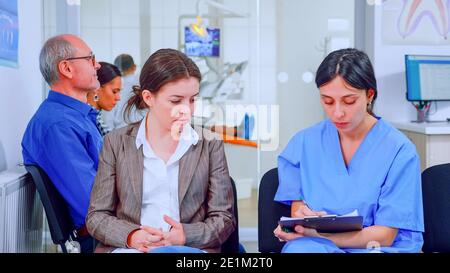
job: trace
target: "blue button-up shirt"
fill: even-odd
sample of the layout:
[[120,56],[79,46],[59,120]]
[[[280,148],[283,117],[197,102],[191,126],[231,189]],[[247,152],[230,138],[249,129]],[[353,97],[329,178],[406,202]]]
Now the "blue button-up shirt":
[[37,164],[45,171],[69,205],[69,210],[76,228],[84,226],[89,204],[90,195],[98,165],[98,160],[103,140],[96,125],[97,111],[87,104],[57,92],[50,91],[48,97],[41,105],[29,123],[22,140],[24,164]]

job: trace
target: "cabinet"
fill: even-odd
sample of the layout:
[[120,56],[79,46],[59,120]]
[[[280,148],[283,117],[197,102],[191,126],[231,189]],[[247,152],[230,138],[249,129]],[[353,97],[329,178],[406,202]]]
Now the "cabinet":
[[426,123],[422,124],[412,123],[393,123],[396,127],[408,137],[415,145],[420,158],[422,171],[429,167],[436,165],[447,163],[450,163],[450,124],[446,123]]

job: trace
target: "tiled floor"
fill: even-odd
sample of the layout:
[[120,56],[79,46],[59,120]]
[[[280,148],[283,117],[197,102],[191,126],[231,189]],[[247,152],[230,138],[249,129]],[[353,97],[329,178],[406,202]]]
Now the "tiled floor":
[[258,221],[258,201],[257,203],[258,198],[257,196],[258,192],[255,188],[252,192],[251,198],[239,199],[238,202],[238,211],[239,223],[240,227],[257,227]]
[[255,188],[252,192],[251,198],[242,199],[238,200],[238,207],[239,227],[240,241],[244,246],[248,254],[249,253],[258,253],[257,235],[258,217],[258,193]]

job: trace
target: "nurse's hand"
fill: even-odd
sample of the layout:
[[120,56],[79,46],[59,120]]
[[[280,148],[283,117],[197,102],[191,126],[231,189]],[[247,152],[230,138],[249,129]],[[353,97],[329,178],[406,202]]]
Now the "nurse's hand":
[[288,241],[296,239],[302,237],[321,237],[319,233],[314,229],[306,228],[302,226],[299,225],[295,226],[294,232],[286,232],[281,229],[280,225],[279,224],[275,230],[274,229],[274,234],[279,240],[280,241]]
[[317,212],[312,210],[302,201],[296,201],[292,203],[291,207],[291,211],[292,217],[299,218],[303,218],[306,216],[323,216],[327,214],[325,211],[319,211]]
[[305,237],[321,237],[317,231],[316,229],[307,228],[300,225],[296,225],[295,228],[295,233],[304,235],[302,236]]

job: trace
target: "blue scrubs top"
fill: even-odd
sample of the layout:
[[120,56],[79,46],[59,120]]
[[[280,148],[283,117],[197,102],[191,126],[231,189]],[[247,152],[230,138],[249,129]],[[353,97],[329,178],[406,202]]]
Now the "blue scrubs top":
[[[420,252],[423,242],[422,234],[424,228],[421,183],[420,162],[414,145],[399,131],[380,118],[368,133],[348,165],[346,166],[341,149],[338,132],[334,124],[327,119],[314,126],[301,131],[292,138],[278,159],[279,187],[274,200],[290,205],[292,201],[304,200],[313,211],[325,211],[329,214],[342,215],[356,210],[364,218],[363,227],[375,225],[387,226],[398,229],[398,234],[391,247],[381,247],[381,252]],[[361,249],[343,249],[349,252],[365,251]]]

